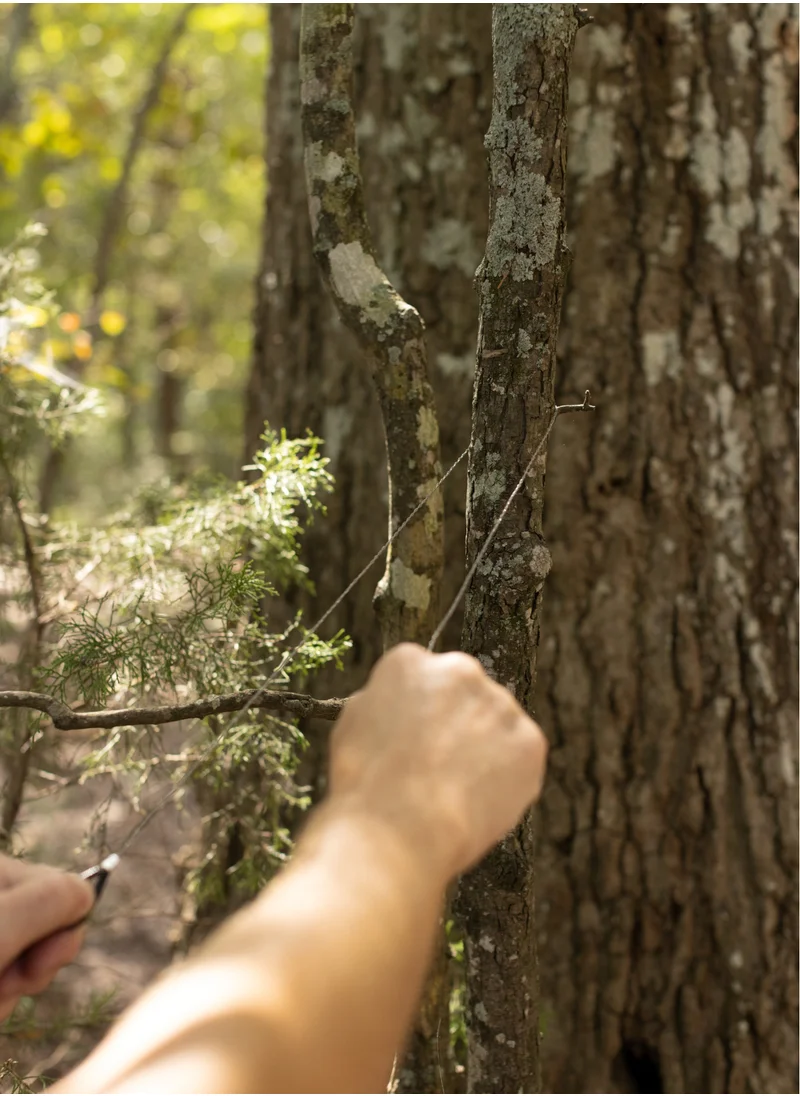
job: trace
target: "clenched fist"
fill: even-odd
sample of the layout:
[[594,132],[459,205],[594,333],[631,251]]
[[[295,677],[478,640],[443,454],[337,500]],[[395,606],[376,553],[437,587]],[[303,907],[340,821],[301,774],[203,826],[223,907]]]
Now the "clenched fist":
[[330,799],[373,818],[387,820],[422,853],[429,854],[448,879],[469,867],[518,822],[525,809],[540,795],[548,746],[540,727],[527,716],[507,690],[490,680],[476,660],[462,653],[432,654],[411,643],[392,648],[377,664],[364,690],[352,697],[331,736]]

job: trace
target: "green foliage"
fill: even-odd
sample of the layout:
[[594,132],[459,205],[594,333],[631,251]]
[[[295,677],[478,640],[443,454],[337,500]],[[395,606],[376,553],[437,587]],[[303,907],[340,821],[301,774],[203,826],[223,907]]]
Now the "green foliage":
[[4,1086],[4,1091],[14,1094],[27,1094],[41,1092],[49,1085],[50,1079],[44,1075],[34,1076],[20,1073],[18,1069],[18,1062],[12,1059],[8,1059],[0,1064],[0,1081]]
[[[25,221],[42,221],[49,233],[41,255],[64,312],[47,328],[45,351],[62,370],[79,369],[82,380],[102,393],[107,411],[102,427],[91,421],[71,453],[60,496],[91,516],[119,503],[142,479],[206,466],[234,475],[241,456],[242,408],[240,395],[251,349],[251,316],[263,195],[263,86],[268,46],[264,5],[196,5],[170,57],[156,106],[147,117],[110,256],[110,279],[102,298],[99,323],[89,313],[97,269],[99,234],[122,172],[136,116],[181,6],[169,4],[31,4],[30,22],[16,55],[2,58],[15,92],[15,107],[0,119],[0,241],[10,240]],[[0,5],[0,55],[8,46],[15,5]],[[164,437],[160,410],[167,390],[177,394],[176,412]]]
[[457,1064],[462,1068],[466,1066],[467,1037],[466,1014],[466,984],[464,966],[464,939],[460,936],[453,920],[448,920],[445,925],[445,933],[452,962],[452,985],[449,1012],[449,1030],[450,1046]]
[[[49,570],[91,567],[92,584],[103,593],[81,605],[60,624],[61,636],[49,668],[49,679],[65,697],[71,685],[88,705],[98,705],[120,689],[147,695],[155,681],[173,690],[182,685],[201,695],[255,687],[286,645],[285,633],[272,634],[260,607],[265,598],[290,584],[309,584],[297,554],[302,504],[307,520],[320,505],[319,494],[330,489],[331,479],[314,438],[290,439],[267,432],[251,468],[259,473],[256,481],[231,485],[219,479],[191,480],[179,486],[162,485],[146,489],[127,510],[88,530],[53,527],[46,552]],[[339,654],[339,639],[328,645],[310,636],[307,644],[281,676],[309,670]]]
[[[87,1003],[74,1009],[62,1010],[45,1018],[41,1016],[41,1004],[31,997],[22,997],[11,1015],[0,1024],[0,1036],[35,1044],[44,1040],[61,1039],[79,1029],[94,1029],[101,1030],[108,1027],[116,1017],[117,1011],[115,1004],[116,990],[102,992],[93,992]],[[43,1074],[27,1074],[19,1071],[18,1062],[8,1059],[0,1064],[0,1082],[8,1093],[40,1093],[53,1082],[53,1078]]]
[[87,1002],[74,1010],[62,1011],[44,1018],[41,1014],[41,1003],[32,997],[22,997],[9,1017],[0,1023],[0,1036],[32,1041],[48,1036],[61,1036],[70,1029],[81,1028],[98,1028],[108,1026],[115,1018],[117,1011],[115,1007],[116,990],[93,992]]

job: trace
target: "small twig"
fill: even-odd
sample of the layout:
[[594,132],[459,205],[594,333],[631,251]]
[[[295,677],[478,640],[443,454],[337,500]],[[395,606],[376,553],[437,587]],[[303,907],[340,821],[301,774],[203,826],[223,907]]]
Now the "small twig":
[[28,708],[40,711],[48,715],[58,730],[94,729],[161,724],[187,719],[201,719],[208,716],[243,711],[246,707],[286,711],[297,716],[335,721],[344,708],[347,698],[332,698],[319,700],[303,694],[258,689],[212,697],[184,704],[134,708],[108,709],[92,712],[77,712],[56,698],[45,694],[27,691],[0,691],[0,708]]

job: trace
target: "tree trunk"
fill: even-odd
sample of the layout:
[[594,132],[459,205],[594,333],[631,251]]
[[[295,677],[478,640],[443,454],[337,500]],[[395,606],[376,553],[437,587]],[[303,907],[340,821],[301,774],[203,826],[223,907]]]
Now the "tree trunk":
[[[543,538],[545,443],[554,415],[556,349],[567,263],[564,241],[567,107],[569,64],[578,23],[571,5],[495,5],[493,14],[494,88],[492,118],[486,141],[489,157],[491,205],[486,254],[477,275],[481,302],[468,482],[467,559],[471,564],[510,499],[514,499],[483,562],[478,565],[466,598],[463,646],[531,712],[543,590],[551,559]],[[539,1092],[538,992],[533,883],[533,831],[531,814],[461,882],[458,907],[464,921],[467,971],[468,1092]],[[533,468],[515,499],[512,490],[532,460]]]
[[543,614],[537,713],[553,744],[542,810],[537,863],[542,994],[543,1072],[549,1092],[797,1092],[797,672],[796,587],[797,474],[796,87],[797,35],[794,6],[774,5],[599,5],[577,44],[572,81],[570,244],[574,258],[564,320],[560,388],[564,396],[590,386],[599,408],[593,420],[562,420],[549,452],[546,530],[554,561]]

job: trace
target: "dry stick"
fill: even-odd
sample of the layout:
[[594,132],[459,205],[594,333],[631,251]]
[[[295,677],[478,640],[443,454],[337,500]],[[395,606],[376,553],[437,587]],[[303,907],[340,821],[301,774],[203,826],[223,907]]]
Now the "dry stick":
[[32,691],[12,691],[0,692],[0,708],[27,708],[40,711],[48,715],[56,729],[66,731],[88,729],[105,729],[123,726],[157,725],[187,719],[202,719],[208,716],[243,711],[248,702],[251,707],[270,710],[283,710],[299,717],[316,718],[332,721],[337,719],[346,702],[346,698],[331,698],[319,700],[307,695],[289,692],[265,691],[263,687],[259,689],[220,695],[189,703],[148,707],[137,707],[84,712],[74,710],[55,697]]
[[509,510],[514,499],[522,488],[548,438],[558,416],[563,413],[595,410],[595,406],[589,403],[590,391],[586,389],[583,404],[560,405],[555,407],[550,422],[526,466],[524,471],[508,498],[492,528],[485,538],[453,601],[431,637],[428,649],[433,651],[444,629],[464,596],[479,565],[485,557],[498,530]]

